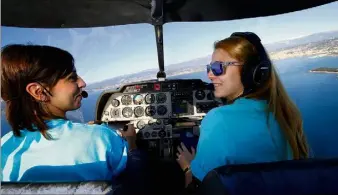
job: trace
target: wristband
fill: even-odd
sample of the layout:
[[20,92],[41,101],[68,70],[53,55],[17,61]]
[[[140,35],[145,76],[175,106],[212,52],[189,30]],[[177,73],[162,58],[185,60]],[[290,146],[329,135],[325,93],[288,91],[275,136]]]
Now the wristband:
[[185,174],[190,170],[190,166],[189,166],[183,170],[184,174]]

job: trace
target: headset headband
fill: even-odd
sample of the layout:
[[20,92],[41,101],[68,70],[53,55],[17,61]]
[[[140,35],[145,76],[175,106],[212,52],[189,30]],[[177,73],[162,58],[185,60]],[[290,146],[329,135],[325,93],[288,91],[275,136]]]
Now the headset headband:
[[265,60],[266,60],[267,56],[267,55],[261,42],[261,40],[255,33],[249,32],[235,32],[231,34],[231,37],[236,36],[238,37],[242,37],[249,41],[255,48],[259,54],[260,58],[260,61]]

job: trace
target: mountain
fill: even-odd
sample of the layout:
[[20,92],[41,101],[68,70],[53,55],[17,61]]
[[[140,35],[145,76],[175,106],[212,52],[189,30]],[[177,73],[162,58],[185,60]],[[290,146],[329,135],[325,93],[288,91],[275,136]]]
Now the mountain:
[[[310,56],[338,56],[338,31],[331,31],[327,32],[323,32],[310,35],[299,38],[288,40],[278,42],[270,44],[264,44],[272,60],[279,60],[293,57]],[[143,80],[147,80],[156,79],[156,75],[159,69],[151,69],[132,74],[121,76],[116,77],[87,85],[87,90],[108,89],[115,88],[123,84]],[[167,77],[172,76],[201,71],[205,70],[205,65],[210,62],[211,56],[209,55],[204,57],[203,57],[184,62],[179,63],[166,66],[165,65],[165,69]]]
[[[115,77],[113,78],[104,80],[100,82],[89,84],[88,84],[86,88],[89,92],[91,90],[104,89],[108,89],[115,88],[123,84],[132,82],[136,82],[142,80],[147,80],[156,79],[156,74],[157,76],[158,69],[150,69],[152,70],[147,70],[127,75]],[[203,57],[184,62],[179,63],[166,66],[165,67],[166,76],[168,77],[173,76],[194,72],[206,70],[205,69],[206,64],[210,62],[211,56],[205,56],[207,57]]]
[[304,44],[273,52],[270,52],[270,55],[271,59],[275,60],[279,60],[288,58],[299,57],[305,57],[305,56],[309,57],[313,57],[334,56],[338,56],[338,36],[337,38],[333,38],[325,40]]
[[317,33],[310,35],[294,39],[281,41],[269,44],[266,44],[264,45],[268,51],[272,51],[270,52],[277,51],[283,49],[290,48],[299,45],[307,44],[308,43],[321,41],[330,39],[334,38],[338,38],[338,31],[328,31],[330,32],[325,32]]

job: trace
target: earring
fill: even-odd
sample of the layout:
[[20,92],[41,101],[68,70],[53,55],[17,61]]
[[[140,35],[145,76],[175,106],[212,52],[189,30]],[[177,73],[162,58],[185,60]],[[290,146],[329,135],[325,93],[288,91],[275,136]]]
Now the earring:
[[45,95],[41,95],[39,96],[40,102],[46,102],[47,101],[47,97]]

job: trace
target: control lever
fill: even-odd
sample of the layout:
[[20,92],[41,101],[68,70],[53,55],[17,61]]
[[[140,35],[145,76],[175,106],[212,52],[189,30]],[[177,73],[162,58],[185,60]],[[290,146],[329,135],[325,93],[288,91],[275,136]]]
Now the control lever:
[[[127,131],[129,123],[130,124],[132,123],[129,121],[117,121],[115,122],[110,123],[110,125],[109,126],[117,130],[120,130]],[[94,120],[96,121],[91,121],[87,123],[90,124],[96,124],[100,125],[105,122],[101,121],[102,120]]]
[[197,122],[177,122],[174,127],[193,127],[199,125],[195,123]]
[[130,122],[132,121],[117,121],[119,122],[114,122],[109,125],[119,130],[126,131],[128,130],[128,125],[133,123]]
[[192,116],[188,117],[183,117],[179,118],[180,120],[185,121],[192,121],[190,122],[194,121],[198,121],[202,120],[202,117],[198,116]]

